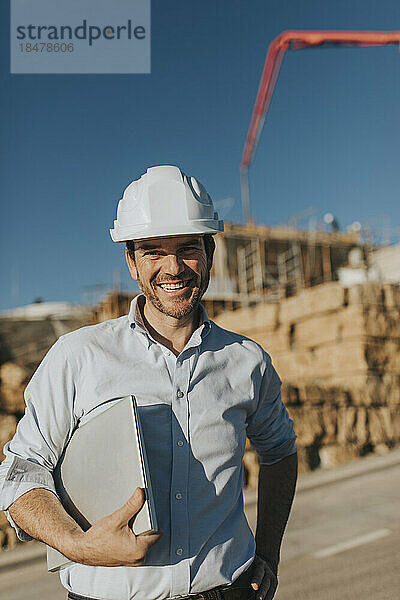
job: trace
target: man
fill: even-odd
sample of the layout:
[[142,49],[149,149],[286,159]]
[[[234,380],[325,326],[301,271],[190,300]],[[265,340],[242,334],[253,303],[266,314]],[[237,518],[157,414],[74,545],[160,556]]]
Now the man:
[[[26,389],[26,412],[12,441],[5,446],[6,459],[2,466],[1,509],[8,509],[9,517],[22,539],[37,538],[59,550],[75,563],[59,572],[72,600],[88,599],[121,600],[161,600],[184,597],[227,600],[245,600],[253,594],[271,600],[276,590],[280,546],[295,488],[297,464],[294,429],[280,398],[280,381],[267,354],[253,341],[222,329],[209,320],[199,301],[207,288],[214,249],[213,235],[224,228],[205,189],[193,178],[187,177],[175,166],[154,167],[125,190],[111,234],[114,241],[126,243],[126,257],[131,276],[138,281],[143,293],[133,301],[129,315],[67,334],[52,347]],[[123,507],[83,532],[64,510],[55,493],[52,472],[75,428],[90,419],[105,404],[133,393],[137,397],[161,533],[136,537],[128,524],[143,505],[143,491],[138,489]],[[246,433],[259,453],[261,462],[256,536],[254,540],[243,512],[242,483]],[[113,451],[103,446],[99,439],[99,452]]]

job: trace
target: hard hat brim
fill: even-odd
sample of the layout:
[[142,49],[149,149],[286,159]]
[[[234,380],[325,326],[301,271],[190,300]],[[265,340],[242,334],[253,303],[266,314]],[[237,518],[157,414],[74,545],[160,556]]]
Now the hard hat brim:
[[110,229],[110,235],[113,241],[122,243],[128,241],[138,241],[138,240],[179,236],[188,235],[202,235],[209,234],[214,235],[224,231],[224,225],[222,220],[214,221],[206,221],[202,222],[198,221],[192,224],[188,223],[181,227],[176,227],[172,232],[170,226],[155,228],[149,224],[149,227],[142,226],[135,231],[129,228],[117,227]]

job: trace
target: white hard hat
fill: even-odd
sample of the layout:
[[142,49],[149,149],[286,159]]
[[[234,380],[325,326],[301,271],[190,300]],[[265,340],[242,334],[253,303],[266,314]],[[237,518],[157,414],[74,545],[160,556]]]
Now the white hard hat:
[[213,202],[203,186],[194,178],[183,174],[177,166],[156,166],[147,169],[146,173],[137,180],[133,181],[125,190],[122,198],[119,202],[117,212],[117,218],[114,222],[114,228],[109,231],[114,242],[122,242],[149,238],[193,234],[215,234],[224,230],[223,220],[219,220],[218,214],[214,209]]

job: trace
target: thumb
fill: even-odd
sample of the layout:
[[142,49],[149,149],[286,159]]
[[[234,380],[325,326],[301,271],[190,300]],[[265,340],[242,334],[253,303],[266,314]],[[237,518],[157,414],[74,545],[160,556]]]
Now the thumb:
[[145,501],[145,494],[143,489],[138,487],[130,498],[126,502],[121,508],[115,511],[114,515],[117,516],[121,524],[128,524],[129,521],[134,519],[142,507]]

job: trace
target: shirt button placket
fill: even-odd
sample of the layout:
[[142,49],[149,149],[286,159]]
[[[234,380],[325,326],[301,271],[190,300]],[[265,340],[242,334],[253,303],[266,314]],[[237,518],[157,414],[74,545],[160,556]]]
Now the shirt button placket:
[[174,384],[174,389],[172,399],[172,432],[173,436],[172,445],[173,458],[170,497],[171,501],[171,562],[173,570],[171,595],[185,595],[189,593],[190,587],[190,571],[187,559],[189,555],[188,514],[187,500],[188,496],[188,481],[190,446],[185,440],[189,440],[188,425],[188,404],[186,390],[188,389],[189,361],[176,361]]

